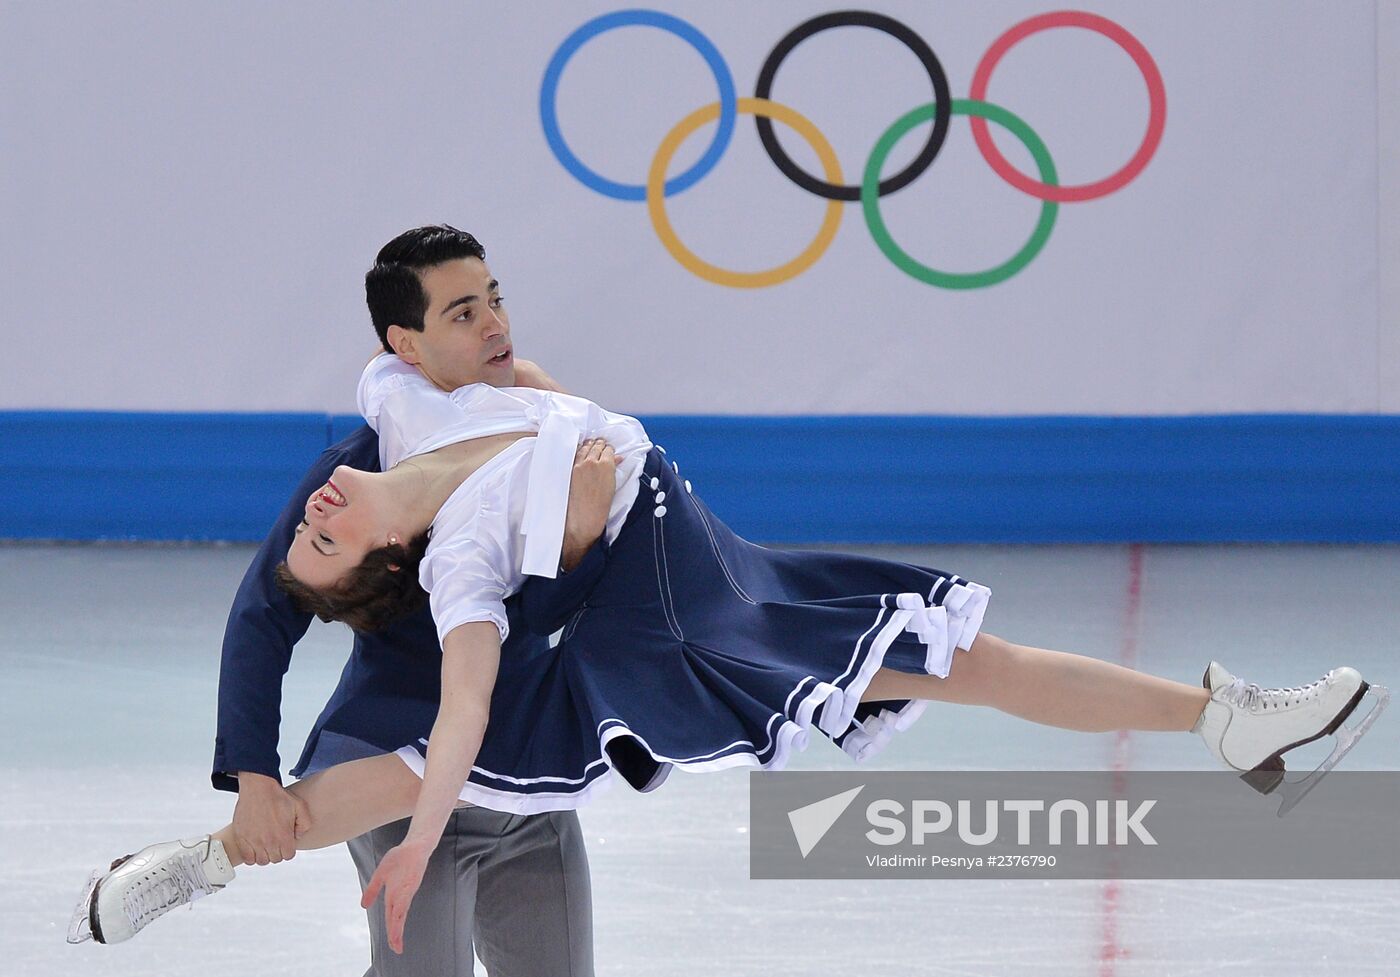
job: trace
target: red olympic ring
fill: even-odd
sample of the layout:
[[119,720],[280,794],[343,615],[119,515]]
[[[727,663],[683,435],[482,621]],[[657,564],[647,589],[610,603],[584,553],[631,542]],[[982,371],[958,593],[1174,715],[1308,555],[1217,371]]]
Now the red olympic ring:
[[1065,186],[1052,186],[1024,175],[1005,159],[993,141],[986,120],[980,117],[969,117],[978,150],[995,172],[1013,186],[1042,201],[1079,202],[1098,198],[1118,190],[1139,174],[1154,154],[1161,140],[1166,120],[1166,98],[1163,80],[1155,62],[1144,46],[1128,31],[1106,18],[1080,11],[1060,11],[1034,16],[1010,28],[993,43],[979,63],[973,77],[969,98],[979,102],[986,101],[986,93],[992,70],[1013,45],[1033,33],[1056,27],[1080,27],[1100,33],[1116,43],[1130,56],[1142,74],[1148,89],[1150,109],[1147,131],[1139,148],[1126,165],[1108,177],[1093,183]]

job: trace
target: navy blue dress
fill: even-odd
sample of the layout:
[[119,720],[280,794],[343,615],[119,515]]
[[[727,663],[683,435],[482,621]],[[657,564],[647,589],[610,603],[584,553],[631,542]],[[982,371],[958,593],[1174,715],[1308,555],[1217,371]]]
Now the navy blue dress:
[[[969,649],[982,621],[990,590],[952,574],[898,562],[841,554],[768,550],[736,536],[706,507],[660,448],[653,448],[642,470],[640,492],[592,590],[565,620],[558,647],[502,656],[486,736],[461,799],[493,809],[524,814],[577,807],[617,775],[642,792],[659,786],[673,767],[702,772],[740,765],[780,769],[794,750],[804,749],[813,726],[857,760],[867,759],[921,714],[924,701],[858,702],[877,668],[947,676],[955,648]],[[421,776],[426,739],[398,752]]]

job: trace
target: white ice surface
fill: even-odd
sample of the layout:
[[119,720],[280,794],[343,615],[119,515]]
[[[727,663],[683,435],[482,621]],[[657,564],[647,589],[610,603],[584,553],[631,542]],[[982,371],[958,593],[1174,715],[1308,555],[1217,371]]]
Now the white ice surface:
[[[342,848],[300,855],[290,866],[243,870],[230,890],[157,924],[128,945],[68,947],[62,940],[72,904],[90,867],[153,841],[208,831],[228,819],[232,798],[208,787],[220,639],[229,603],[251,551],[244,547],[8,546],[0,555],[0,975],[359,975],[368,964],[368,944],[353,866]],[[599,975],[800,975],[856,972],[921,975],[1055,975],[1392,974],[1400,969],[1400,882],[1060,882],[961,880],[839,882],[749,881],[746,772],[674,776],[656,793],[639,797],[620,785],[582,813],[593,878],[597,966]],[[991,548],[944,547],[881,552],[951,570],[993,587],[987,630],[1017,641],[1117,659],[1134,640],[1138,668],[1194,682],[1210,658],[1262,684],[1297,684],[1345,662],[1382,684],[1400,685],[1400,549],[1381,547],[1147,548],[1136,632],[1127,637],[1128,551],[1122,547]],[[1113,763],[1114,737],[1052,731],[970,708],[936,705],[876,761],[875,768],[1103,768]],[[343,664],[348,632],[318,625],[298,649],[286,684],[282,752],[287,767]],[[1128,759],[1138,768],[1208,769],[1211,762],[1194,736],[1134,733]],[[1395,768],[1400,760],[1400,715],[1391,711],[1347,760],[1348,768]],[[850,769],[845,756],[823,741],[795,761],[794,768]]]

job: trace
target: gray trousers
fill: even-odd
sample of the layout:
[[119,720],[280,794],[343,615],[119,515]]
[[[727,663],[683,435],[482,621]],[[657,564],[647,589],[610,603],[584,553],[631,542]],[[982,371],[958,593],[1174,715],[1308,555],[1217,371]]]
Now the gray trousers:
[[[431,857],[420,889],[414,899],[406,923],[403,955],[395,954],[388,945],[382,897],[368,913],[372,947],[371,966],[365,977],[468,977],[473,974],[473,946],[492,977],[593,977],[591,886],[587,858],[577,814],[571,811],[531,815],[511,815],[476,807],[462,807],[450,816],[441,842]],[[406,836],[408,819],[378,828],[348,843],[364,888],[383,855]]]

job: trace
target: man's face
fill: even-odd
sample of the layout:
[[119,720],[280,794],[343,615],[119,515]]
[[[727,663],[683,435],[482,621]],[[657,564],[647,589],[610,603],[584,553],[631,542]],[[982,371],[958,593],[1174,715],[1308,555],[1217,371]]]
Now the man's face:
[[463,258],[438,264],[418,273],[428,300],[422,332],[391,325],[387,336],[400,357],[419,368],[436,386],[449,391],[478,381],[499,387],[515,385],[515,368],[508,316],[498,286],[487,265],[478,258]]

